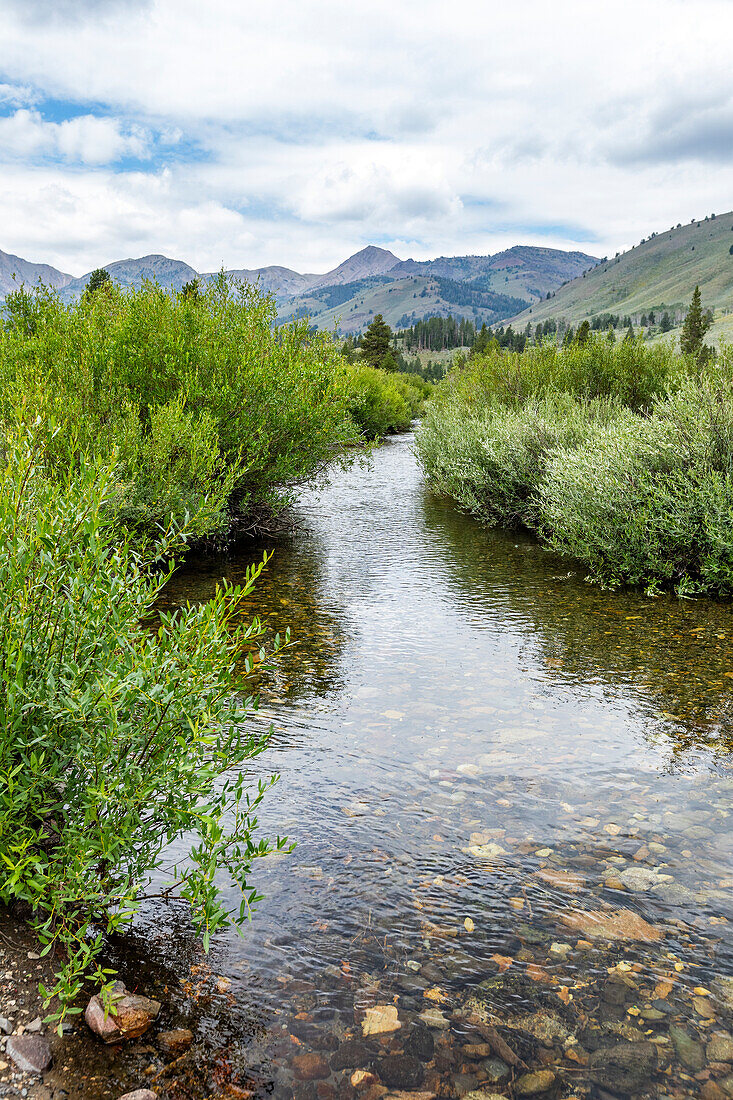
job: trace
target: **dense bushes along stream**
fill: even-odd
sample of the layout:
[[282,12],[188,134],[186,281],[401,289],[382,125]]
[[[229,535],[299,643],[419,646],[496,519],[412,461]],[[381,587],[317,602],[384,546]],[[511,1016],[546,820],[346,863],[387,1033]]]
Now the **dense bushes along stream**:
[[669,585],[684,595],[699,592],[721,595],[733,593],[733,357],[729,349],[706,367],[663,347],[648,347],[640,340],[611,344],[603,335],[569,348],[533,347],[518,355],[494,351],[475,359],[440,385],[417,438],[420,462],[433,488],[450,496],[486,523],[533,528],[551,547],[583,561],[593,577],[606,584],[633,583],[654,591]]
[[[280,506],[295,486],[336,461],[350,462],[354,445],[409,426],[430,387],[418,380],[343,361],[332,339],[310,334],[305,321],[273,329],[273,304],[248,286],[232,286],[222,277],[205,291],[170,296],[153,285],[124,293],[108,282],[69,308],[45,288],[10,295],[0,330],[0,670],[0,903],[20,905],[33,921],[43,946],[58,958],[56,987],[45,992],[59,1017],[73,1010],[85,975],[105,984],[112,975],[99,967],[104,934],[127,927],[147,893],[160,894],[149,878],[163,875],[166,895],[184,898],[206,948],[214,930],[248,917],[258,897],[248,878],[252,861],[273,848],[257,835],[256,809],[269,782],[248,791],[241,771],[266,742],[248,734],[246,684],[252,650],[259,650],[259,623],[243,623],[240,607],[259,571],[251,571],[243,588],[221,584],[213,601],[165,615],[156,612],[155,601],[186,544],[227,530],[233,514]],[[241,907],[232,917],[220,902],[220,883],[227,879],[240,889]],[[190,840],[187,857],[171,861],[168,845],[182,835]]]
[[406,428],[421,407],[428,385],[412,376],[387,373],[362,364],[348,365],[331,337],[309,332],[307,319],[273,329],[275,313],[273,301],[246,284],[232,283],[222,276],[202,291],[169,295],[153,284],[124,292],[109,282],[77,304],[64,306],[57,294],[44,288],[18,291],[7,299],[5,323],[0,330],[0,419],[29,423],[40,417],[45,435],[44,462],[63,476],[83,455],[116,459],[115,514],[123,526],[150,534],[172,517],[181,523],[186,515],[192,539],[225,530],[231,517],[281,505],[293,487],[345,455],[354,443]]

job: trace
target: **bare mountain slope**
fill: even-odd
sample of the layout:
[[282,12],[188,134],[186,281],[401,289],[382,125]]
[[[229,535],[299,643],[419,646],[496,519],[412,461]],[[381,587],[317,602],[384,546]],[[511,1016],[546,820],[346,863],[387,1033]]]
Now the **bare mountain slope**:
[[39,279],[44,285],[60,289],[72,282],[73,277],[58,270],[50,265],[30,262],[15,255],[0,251],[0,298],[24,285],[28,286],[37,284]]

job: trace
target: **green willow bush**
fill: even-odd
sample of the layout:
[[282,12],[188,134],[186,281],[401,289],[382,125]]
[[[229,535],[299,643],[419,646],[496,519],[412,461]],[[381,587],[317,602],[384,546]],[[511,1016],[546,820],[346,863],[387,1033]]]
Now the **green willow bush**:
[[[220,586],[211,602],[165,614],[155,612],[155,601],[171,573],[170,557],[188,534],[172,527],[141,552],[110,525],[119,474],[111,463],[79,457],[65,476],[48,477],[47,449],[63,450],[65,443],[39,426],[4,430],[0,490],[0,658],[4,689],[0,699],[0,903],[25,903],[47,952],[55,948],[61,961],[56,987],[45,991],[47,1003],[58,997],[57,1019],[70,1011],[86,975],[103,982],[110,976],[98,963],[104,934],[127,927],[151,887],[150,875],[165,878],[167,894],[184,898],[206,949],[213,931],[246,919],[259,898],[247,880],[253,861],[273,849],[265,839],[256,839],[257,807],[274,777],[247,790],[243,769],[267,742],[250,734],[243,722],[251,702],[233,688],[244,653],[252,651],[262,630],[257,621],[243,626],[239,610],[262,566],[250,570],[244,587]],[[233,919],[220,901],[221,874],[240,887],[241,907]],[[184,859],[171,857],[170,844],[183,836],[189,849]]]
[[651,593],[669,585],[684,595],[705,592],[720,595],[733,593],[733,383],[729,371],[717,369],[705,377],[685,379],[669,397],[658,399],[648,418],[626,413],[576,449],[559,449],[552,458],[539,487],[539,522],[551,546],[582,560],[609,587],[623,582],[644,585]]
[[523,525],[537,531],[554,549],[573,555],[590,568],[591,576],[607,585],[640,584],[652,591],[671,586],[681,593],[705,592],[720,595],[733,593],[733,353],[726,349],[714,364],[700,365],[694,358],[675,355],[669,347],[649,348],[640,341],[611,344],[599,336],[583,346],[533,348],[522,355],[492,353],[474,361],[439,385],[417,437],[418,458],[433,489],[448,495],[487,524]]
[[[149,534],[172,513],[181,523],[186,513],[199,515],[197,537],[226,528],[231,516],[282,505],[293,487],[316,475],[360,438],[361,427],[349,414],[360,384],[353,382],[333,338],[310,332],[306,319],[274,328],[275,304],[250,285],[229,282],[222,274],[197,295],[169,295],[154,284],[124,291],[111,284],[67,307],[55,292],[44,288],[10,294],[0,332],[0,419],[61,425],[63,432],[46,440],[49,465],[63,472],[83,453],[105,458],[116,454],[120,476],[118,495],[121,519]],[[377,385],[382,401],[393,402],[396,383],[387,385],[386,376]],[[206,515],[197,507],[204,495],[211,504]]]
[[346,384],[349,415],[363,436],[369,440],[376,440],[391,432],[405,431],[409,428],[412,420],[422,412],[427,397],[432,389],[431,385],[414,376],[381,370],[363,362],[348,366],[346,374]]

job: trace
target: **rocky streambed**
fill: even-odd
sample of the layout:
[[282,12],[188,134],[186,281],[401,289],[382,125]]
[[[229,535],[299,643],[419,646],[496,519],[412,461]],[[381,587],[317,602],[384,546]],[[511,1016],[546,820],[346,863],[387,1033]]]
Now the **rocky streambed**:
[[[263,809],[262,829],[297,841],[293,854],[263,859],[254,874],[265,899],[244,935],[220,934],[207,958],[187,932],[179,907],[150,905],[129,937],[107,945],[128,991],[160,1001],[160,1009],[140,1036],[104,1043],[79,1016],[63,1037],[50,1036],[40,1016],[36,982],[51,966],[20,926],[4,924],[0,952],[0,1095],[108,1100],[145,1088],[164,1100],[241,1097],[307,1100],[447,1097],[571,1099],[733,1097],[733,771],[732,766],[733,621],[728,607],[599,591],[528,539],[484,530],[425,493],[406,438],[382,447],[370,470],[339,473],[326,488],[301,496],[299,533],[281,542],[252,602],[274,630],[289,626],[298,642],[260,682],[262,709],[255,721],[273,727],[273,743],[250,778],[276,770],[282,777]],[[169,604],[207,596],[223,572],[236,581],[257,550],[193,562],[167,589]],[[14,1041],[28,1035],[48,1042],[52,1063],[39,1074],[22,1072],[12,1056]]]

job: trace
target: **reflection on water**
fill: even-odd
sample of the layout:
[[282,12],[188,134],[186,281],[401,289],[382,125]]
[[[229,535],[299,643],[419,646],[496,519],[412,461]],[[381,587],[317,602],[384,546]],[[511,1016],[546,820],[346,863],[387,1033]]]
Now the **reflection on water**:
[[[330,486],[301,496],[299,533],[278,547],[252,603],[272,631],[291,627],[296,642],[262,683],[262,714],[274,723],[273,747],[256,766],[282,773],[262,815],[263,829],[298,841],[292,856],[272,857],[255,869],[265,900],[243,937],[221,936],[212,955],[213,974],[185,958],[176,911],[151,912],[138,933],[166,977],[184,983],[176,1022],[193,1024],[198,1042],[187,1062],[161,1074],[160,1095],[317,1097],[419,1094],[446,1096],[733,1096],[733,960],[730,929],[733,865],[730,771],[731,611],[715,604],[607,593],[586,584],[571,563],[544,552],[529,539],[485,530],[425,492],[406,437],[381,447],[370,469],[336,473]],[[237,582],[258,550],[247,547],[239,554],[192,564],[169,586],[168,601],[205,598],[223,573]]]

